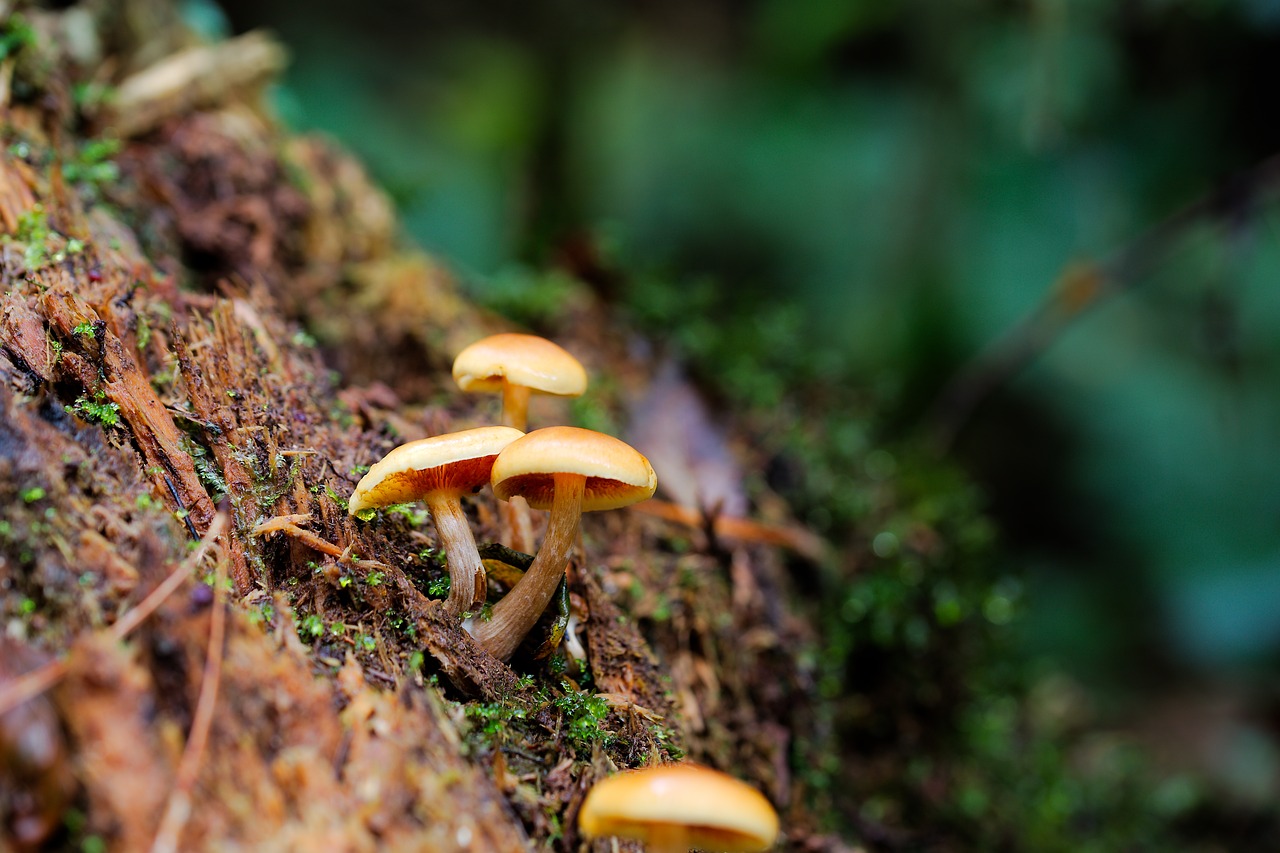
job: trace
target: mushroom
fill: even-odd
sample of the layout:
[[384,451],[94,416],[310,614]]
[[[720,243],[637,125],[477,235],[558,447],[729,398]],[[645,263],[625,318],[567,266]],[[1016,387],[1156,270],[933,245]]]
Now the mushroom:
[[532,393],[562,396],[581,396],[587,387],[587,376],[580,362],[558,345],[539,336],[511,333],[504,333],[487,337],[468,346],[457,355],[452,370],[454,380],[464,392],[501,393],[503,398],[503,423],[523,431],[527,425],[528,402]]
[[[587,388],[587,376],[580,362],[557,344],[538,336],[514,333],[501,333],[482,339],[463,349],[456,357],[452,370],[453,378],[462,391],[470,393],[501,393],[503,400],[503,423],[523,431],[527,429],[527,413],[531,393],[579,397]],[[502,515],[514,549],[523,552],[531,552],[533,539],[527,505],[520,498],[509,502]]]
[[577,536],[581,512],[619,508],[651,497],[656,487],[656,477],[647,459],[627,444],[611,436],[575,427],[554,427],[533,431],[508,445],[494,462],[491,479],[495,495],[504,500],[521,495],[532,507],[551,511],[544,541],[528,571],[503,599],[494,605],[488,620],[474,620],[467,626],[480,645],[500,659],[507,661],[547,606],[565,571],[568,555]]
[[766,798],[754,788],[726,774],[696,764],[684,763],[657,766],[616,774],[593,785],[578,814],[579,829],[586,837],[617,836],[641,840],[652,853],[673,853],[694,847],[709,851],[764,851],[773,845],[780,829],[777,814]]
[[500,451],[524,434],[504,425],[474,429],[418,440],[397,447],[370,468],[357,485],[349,501],[349,513],[359,515],[382,506],[421,500],[427,504],[446,554],[451,586],[446,606],[456,614],[477,609],[485,603],[486,578],[474,539],[460,501],[462,494],[476,490],[488,482],[494,462]]

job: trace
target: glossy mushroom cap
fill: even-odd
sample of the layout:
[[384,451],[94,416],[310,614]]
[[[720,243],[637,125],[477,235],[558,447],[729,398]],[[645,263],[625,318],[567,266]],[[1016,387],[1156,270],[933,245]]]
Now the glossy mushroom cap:
[[777,814],[767,799],[754,788],[724,773],[694,764],[671,764],[624,772],[600,781],[591,789],[579,812],[579,827],[587,837],[620,836],[647,842],[680,838],[685,849],[693,847],[710,851],[763,851],[774,843],[780,830]]
[[534,509],[550,509],[554,501],[556,474],[577,474],[586,478],[582,502],[582,512],[618,508],[650,498],[656,489],[656,475],[645,457],[625,442],[607,435],[580,428],[560,426],[536,430],[509,444],[494,463],[491,480],[495,494],[501,499],[508,500],[513,496],[522,496]]
[[420,500],[429,493],[443,491],[463,493],[472,491],[488,482],[496,455],[524,433],[510,427],[495,426],[475,429],[414,441],[397,447],[370,468],[357,485],[349,501],[349,512],[353,515],[364,510]]
[[563,396],[578,396],[586,392],[587,376],[581,363],[557,344],[540,337],[526,334],[504,333],[485,338],[467,347],[456,357],[452,371],[455,381],[464,392],[502,392],[504,378],[510,383],[528,388],[535,393]]

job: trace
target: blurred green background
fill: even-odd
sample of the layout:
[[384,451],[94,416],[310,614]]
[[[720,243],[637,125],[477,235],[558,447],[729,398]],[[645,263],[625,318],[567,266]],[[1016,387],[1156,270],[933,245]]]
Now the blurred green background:
[[[733,348],[765,377],[728,381],[718,393],[745,407],[769,407],[795,382],[831,418],[825,441],[886,444],[930,434],[938,400],[963,367],[1042,305],[1071,264],[1102,262],[1188,203],[1215,193],[1215,206],[1148,254],[1146,269],[1051,337],[1042,353],[959,422],[952,453],[978,481],[1000,533],[1001,577],[1016,579],[1019,611],[1013,645],[1020,660],[1052,662],[1121,720],[1188,692],[1238,708],[1204,770],[1246,806],[1280,795],[1276,740],[1280,700],[1280,242],[1272,188],[1250,170],[1280,149],[1280,3],[1273,0],[707,0],[488,2],[226,0],[190,3],[191,17],[214,30],[271,27],[294,52],[276,104],[294,127],[327,131],[356,151],[399,204],[409,235],[450,262],[477,299],[503,306],[556,286],[544,270],[582,235],[625,276],[615,297],[643,325],[663,328],[704,380],[706,358]],[[841,407],[855,399],[873,413],[872,439],[840,434]],[[843,516],[815,503],[804,520],[839,540]],[[811,390],[824,380],[852,390],[827,397]]]

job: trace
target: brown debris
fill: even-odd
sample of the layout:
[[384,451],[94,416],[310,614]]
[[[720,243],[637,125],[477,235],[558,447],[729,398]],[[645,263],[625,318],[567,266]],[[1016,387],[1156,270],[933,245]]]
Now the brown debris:
[[140,135],[161,125],[167,118],[186,114],[195,109],[222,103],[238,92],[251,91],[261,86],[283,69],[287,57],[282,46],[263,32],[250,32],[221,43],[188,48],[171,55],[128,77],[119,84],[109,111],[103,120],[106,129],[121,137]]
[[673,708],[665,693],[657,660],[633,623],[627,620],[590,574],[574,572],[574,590],[585,598],[589,615],[586,628],[588,657],[597,684],[602,691],[635,706],[639,706],[661,719],[673,720]]
[[[35,850],[55,832],[64,812],[75,793],[76,785],[70,766],[69,750],[54,707],[46,696],[38,696],[14,708],[0,713],[0,839],[8,838],[18,850]],[[0,638],[0,679],[11,679],[22,671],[36,668],[39,656],[15,640]]]

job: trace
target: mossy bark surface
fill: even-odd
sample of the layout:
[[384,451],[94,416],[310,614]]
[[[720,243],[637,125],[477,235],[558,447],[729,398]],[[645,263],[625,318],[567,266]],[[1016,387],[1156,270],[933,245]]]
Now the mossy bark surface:
[[[279,46],[255,34],[218,45],[196,45],[167,3],[132,1],[89,10],[24,7],[4,25],[20,46],[1,63],[3,137],[0,158],[0,550],[0,689],[39,664],[63,659],[67,674],[50,690],[0,717],[0,746],[35,731],[54,745],[39,757],[0,749],[0,839],[19,849],[78,847],[94,836],[116,849],[146,849],[156,835],[204,682],[215,567],[221,561],[231,582],[217,706],[180,848],[581,850],[573,818],[591,781],[616,769],[684,756],[722,768],[761,787],[781,811],[791,847],[839,850],[836,840],[815,834],[804,788],[790,773],[795,733],[812,729],[810,671],[799,661],[814,635],[790,608],[795,593],[779,552],[767,546],[723,545],[657,516],[621,511],[590,516],[567,582],[585,662],[532,637],[508,666],[482,651],[442,606],[445,563],[420,506],[357,522],[344,505],[364,467],[404,441],[496,421],[497,402],[455,393],[448,370],[453,352],[508,324],[469,303],[440,262],[398,242],[393,208],[352,158],[326,141],[285,132],[261,106],[260,89],[280,65]],[[620,422],[655,372],[605,305],[585,289],[543,332],[584,357],[605,388],[590,403]],[[230,523],[189,581],[122,644],[107,629],[178,566],[221,511]],[[502,541],[496,501],[482,493],[466,510],[479,543]],[[543,424],[570,421],[565,403],[551,400],[530,414]],[[72,97],[105,80],[117,87],[115,101]],[[93,37],[67,48],[69,27]]]

